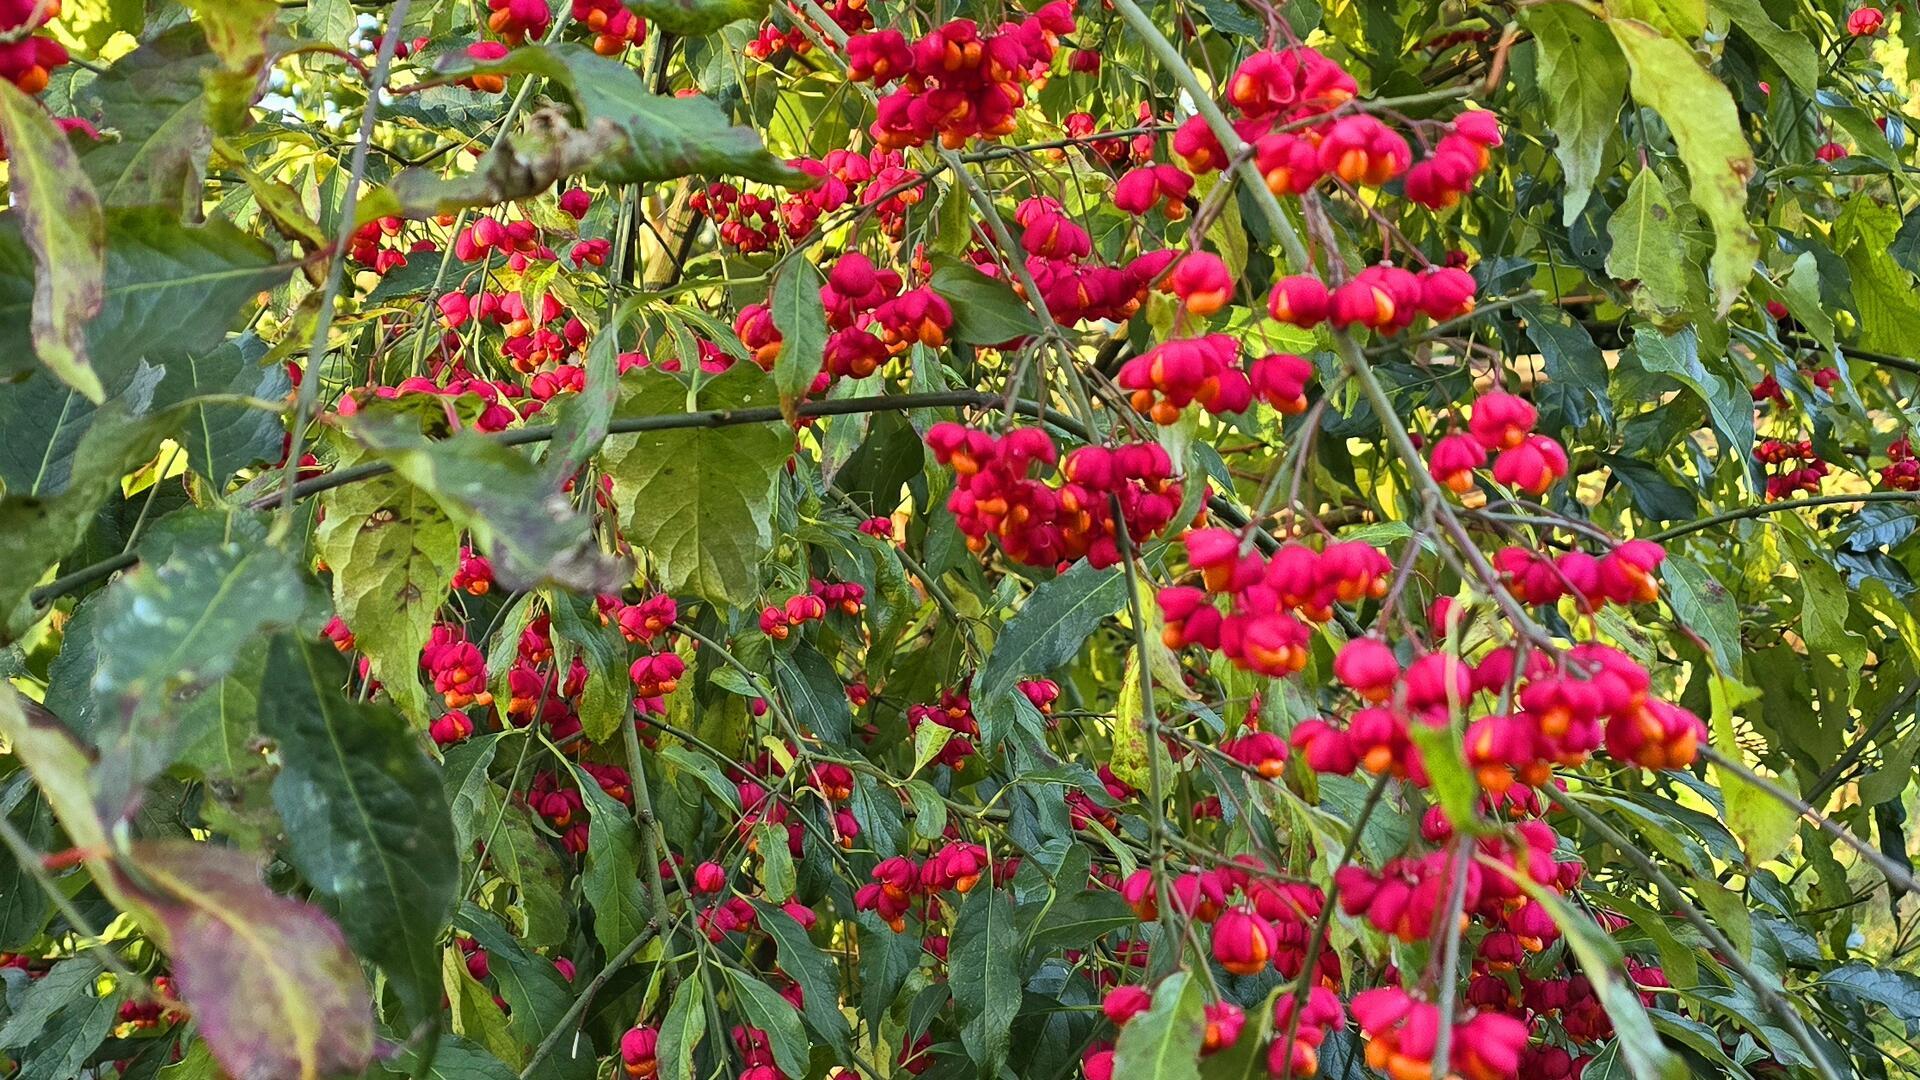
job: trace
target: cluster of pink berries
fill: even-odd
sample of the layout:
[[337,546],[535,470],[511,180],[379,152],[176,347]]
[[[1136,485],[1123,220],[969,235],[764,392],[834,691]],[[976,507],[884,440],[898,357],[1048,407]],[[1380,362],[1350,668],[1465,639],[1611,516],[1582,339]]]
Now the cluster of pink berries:
[[792,631],[810,622],[824,620],[830,612],[856,618],[865,608],[865,588],[857,583],[846,582],[830,583],[811,578],[808,592],[789,597],[782,605],[764,607],[759,616],[759,626],[762,632],[778,640],[785,640]]
[[1773,501],[1789,498],[1798,493],[1818,494],[1830,466],[1814,449],[1810,440],[1791,441],[1773,439],[1763,441],[1754,448],[1753,455],[1755,460],[1774,469],[1767,475],[1764,491],[1766,499]]
[[[1307,622],[1322,623],[1331,618],[1334,605],[1384,595],[1392,563],[1383,552],[1361,541],[1334,543],[1319,551],[1296,542],[1282,547],[1265,560],[1250,551],[1242,551],[1242,536],[1235,532],[1218,528],[1188,531],[1184,539],[1190,566],[1201,574],[1204,586],[1173,586],[1159,590],[1158,601],[1165,622],[1164,639],[1170,649],[1194,645],[1223,652],[1238,668],[1279,678],[1297,672],[1306,665],[1310,636]],[[1224,614],[1213,601],[1224,595],[1231,608]]]
[[1258,398],[1287,416],[1306,410],[1306,389],[1314,374],[1311,362],[1294,354],[1274,354],[1246,361],[1244,368],[1238,360],[1239,342],[1228,334],[1212,333],[1201,337],[1169,339],[1123,365],[1116,382],[1129,393],[1132,407],[1161,425],[1177,424],[1188,406],[1196,403],[1217,416],[1244,413]]
[[1279,279],[1269,296],[1268,311],[1275,320],[1309,330],[1326,322],[1343,331],[1357,326],[1393,334],[1407,328],[1421,314],[1436,322],[1463,316],[1473,311],[1477,286],[1469,272],[1452,266],[1435,266],[1418,273],[1390,265],[1372,265],[1331,289],[1318,277],[1305,273]]
[[1658,544],[1644,540],[1628,540],[1599,557],[1575,550],[1552,556],[1514,545],[1494,553],[1492,561],[1510,592],[1524,603],[1540,605],[1552,604],[1564,597],[1572,597],[1590,612],[1609,602],[1621,606],[1652,602],[1660,596],[1656,573],[1666,554]]
[[870,134],[880,145],[892,149],[920,146],[937,137],[943,146],[955,150],[974,137],[994,139],[1012,132],[1017,111],[1026,103],[1026,87],[1048,73],[1060,35],[1073,33],[1075,25],[1071,3],[1055,0],[1027,17],[984,32],[973,19],[958,19],[945,23],[910,45],[898,30],[886,29],[853,37],[846,46],[850,79],[883,87],[897,80],[903,84],[880,99]]
[[[1172,256],[1172,252],[1145,253],[1124,266],[1108,265],[1094,257],[1091,234],[1067,215],[1059,202],[1049,196],[1028,198],[1016,206],[1015,222],[1021,229],[1018,241],[1022,251],[1007,253],[1010,258],[1021,257],[1052,319],[1062,327],[1095,320],[1125,321],[1138,310],[1148,287]],[[982,271],[997,277],[1001,270],[988,252],[981,251],[974,256]],[[1009,284],[1024,299],[1027,285],[1021,279]]]
[[0,33],[5,39],[0,45],[0,78],[12,83],[25,94],[37,95],[46,89],[53,72],[68,63],[70,59],[67,49],[50,36],[40,32],[61,12],[61,0],[0,0]]
[[984,846],[957,841],[944,844],[919,863],[906,856],[896,856],[879,862],[870,873],[871,881],[854,892],[855,909],[873,912],[896,933],[905,932],[907,915],[917,913],[925,920],[934,912],[937,895],[948,891],[964,895],[989,874],[996,885],[1009,881],[1018,867],[1018,858],[992,863]]
[[[1063,566],[1084,557],[1097,569],[1117,565],[1120,560],[1118,525],[1123,521],[1128,539],[1137,544],[1169,527],[1182,502],[1183,485],[1173,477],[1170,456],[1157,443],[1140,443],[1111,448],[1095,445],[1079,447],[1061,459],[1051,437],[1039,428],[1021,428],[1000,436],[952,422],[938,423],[925,436],[937,461],[954,469],[957,484],[946,502],[973,551],[984,551],[992,542],[1015,561],[1037,566]],[[1056,487],[1030,474],[1036,465],[1050,470],[1057,464],[1062,482]]]
[[1429,467],[1434,478],[1451,491],[1462,494],[1475,488],[1474,471],[1486,465],[1489,454],[1495,454],[1492,471],[1495,482],[1538,496],[1567,474],[1570,465],[1564,449],[1554,438],[1533,432],[1538,417],[1534,406],[1523,398],[1500,391],[1481,395],[1473,404],[1467,432],[1448,434],[1435,443],[1429,455]]

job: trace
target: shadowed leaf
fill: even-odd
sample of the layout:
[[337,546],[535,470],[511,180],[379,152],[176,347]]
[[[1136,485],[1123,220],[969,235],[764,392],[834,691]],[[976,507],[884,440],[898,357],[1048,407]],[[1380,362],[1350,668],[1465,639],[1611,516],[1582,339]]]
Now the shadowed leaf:
[[439,995],[438,938],[454,903],[459,877],[450,818],[438,775],[399,716],[387,709],[351,702],[344,694],[349,665],[328,645],[282,636],[270,647],[259,712],[263,732],[278,741],[282,768],[272,789],[286,827],[290,859],[338,915],[358,950],[382,966],[414,1019],[430,1015]]

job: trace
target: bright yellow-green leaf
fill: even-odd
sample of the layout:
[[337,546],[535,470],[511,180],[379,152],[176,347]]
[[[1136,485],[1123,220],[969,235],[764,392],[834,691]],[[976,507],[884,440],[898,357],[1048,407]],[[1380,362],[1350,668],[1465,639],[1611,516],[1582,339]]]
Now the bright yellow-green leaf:
[[1627,59],[1633,98],[1656,111],[1669,127],[1689,175],[1691,198],[1712,225],[1717,240],[1711,266],[1718,313],[1725,316],[1751,275],[1761,244],[1746,214],[1746,186],[1756,167],[1730,93],[1719,79],[1709,72],[1686,44],[1637,19],[1615,18],[1608,24]]
[[[1714,770],[1725,798],[1727,826],[1741,841],[1750,863],[1756,865],[1779,855],[1791,840],[1797,827],[1797,813],[1736,773],[1716,766]],[[1710,722],[1712,744],[1721,754],[1739,761],[1743,752],[1738,743],[1734,720],[1735,709],[1759,698],[1758,690],[1716,673],[1709,684],[1712,708]],[[1791,778],[1781,777],[1778,781],[1791,788]]]

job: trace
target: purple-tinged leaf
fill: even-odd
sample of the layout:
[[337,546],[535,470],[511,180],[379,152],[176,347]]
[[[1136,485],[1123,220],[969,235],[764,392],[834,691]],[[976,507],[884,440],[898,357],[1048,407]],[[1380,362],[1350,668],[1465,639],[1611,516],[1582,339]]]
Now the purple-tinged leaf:
[[256,862],[235,850],[194,842],[144,842],[133,845],[131,857],[165,928],[176,982],[214,1056],[232,1080],[281,1080],[361,1073],[373,1059],[374,1031],[371,1004],[361,970],[338,926],[315,906],[275,894],[262,883]]

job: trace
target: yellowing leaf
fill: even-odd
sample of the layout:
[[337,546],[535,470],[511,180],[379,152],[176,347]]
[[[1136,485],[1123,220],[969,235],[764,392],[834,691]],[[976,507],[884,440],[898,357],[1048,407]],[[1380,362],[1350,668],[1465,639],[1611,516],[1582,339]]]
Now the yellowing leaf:
[[1689,46],[1636,19],[1614,18],[1608,24],[1627,59],[1634,100],[1655,110],[1669,127],[1689,175],[1691,198],[1712,225],[1717,240],[1711,266],[1719,316],[1728,313],[1750,276],[1761,244],[1746,215],[1746,186],[1756,167],[1731,96],[1719,79],[1703,67]]
[[8,151],[10,191],[36,265],[31,327],[35,351],[53,374],[97,405],[105,399],[103,384],[88,355],[87,324],[104,306],[106,226],[99,197],[86,177],[67,138],[42,107],[9,82],[0,82],[0,134]]

